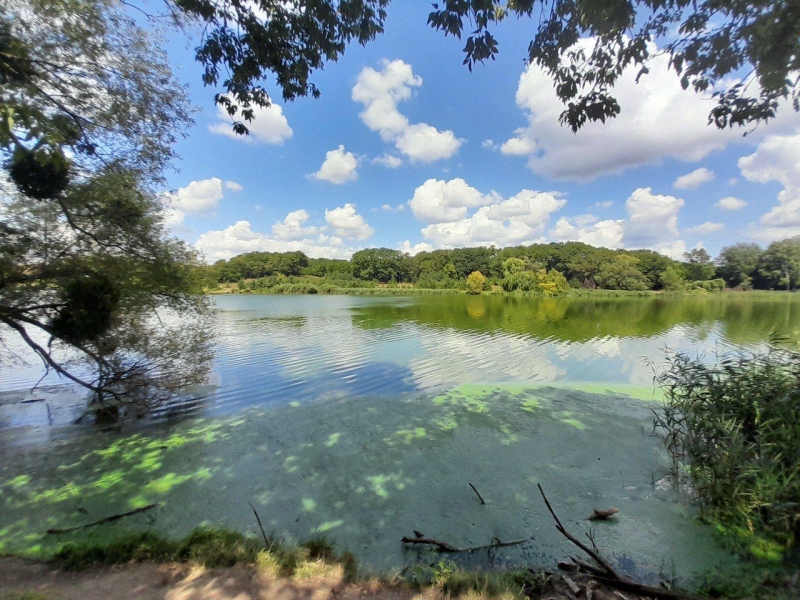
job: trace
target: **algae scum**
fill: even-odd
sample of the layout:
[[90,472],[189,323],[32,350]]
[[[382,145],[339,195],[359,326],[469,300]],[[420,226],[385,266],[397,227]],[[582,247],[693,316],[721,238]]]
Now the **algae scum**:
[[[220,347],[212,392],[157,419],[115,432],[88,427],[49,427],[45,421],[7,419],[0,433],[0,551],[47,557],[70,539],[104,541],[132,530],[181,537],[200,525],[219,526],[255,535],[259,531],[249,503],[257,509],[267,531],[292,542],[323,536],[374,569],[387,570],[439,559],[435,553],[402,547],[400,539],[416,530],[459,547],[486,545],[495,540],[529,539],[523,545],[456,557],[470,566],[551,565],[572,550],[555,530],[535,486],[541,483],[563,520],[577,535],[592,530],[597,545],[629,572],[690,574],[727,560],[708,528],[698,523],[691,499],[668,484],[669,464],[651,425],[652,375],[642,356],[658,361],[665,346],[702,349],[729,343],[757,343],[776,327],[763,322],[765,309],[751,311],[762,327],[747,330],[748,339],[735,339],[742,325],[727,323],[724,315],[750,308],[714,304],[683,317],[676,306],[659,311],[643,299],[632,305],[617,337],[597,330],[598,311],[621,311],[620,306],[530,300],[518,305],[494,298],[378,299],[282,297],[220,297]],[[77,526],[153,503],[154,509],[70,535],[46,534],[47,530]],[[796,324],[796,302],[767,306],[784,326]],[[616,521],[590,524],[585,519],[594,508],[619,507]],[[50,394],[41,413],[58,414],[58,397]],[[6,416],[23,407],[18,397],[2,406]],[[469,484],[479,489],[487,504],[482,506]]]

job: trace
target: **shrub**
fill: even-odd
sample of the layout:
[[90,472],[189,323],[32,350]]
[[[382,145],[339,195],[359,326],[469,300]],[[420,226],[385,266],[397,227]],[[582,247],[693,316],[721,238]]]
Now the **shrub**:
[[762,536],[785,547],[798,546],[800,542],[800,353],[773,345],[761,353],[736,352],[721,356],[716,364],[708,364],[701,359],[677,352],[670,357],[667,369],[655,378],[667,396],[664,406],[655,413],[655,424],[662,428],[667,449],[678,472],[684,469],[699,496],[705,515],[748,542],[755,553],[765,554],[766,545],[757,543]]
[[722,292],[725,287],[725,279],[716,279],[700,281],[695,281],[691,284],[697,288],[710,292]]

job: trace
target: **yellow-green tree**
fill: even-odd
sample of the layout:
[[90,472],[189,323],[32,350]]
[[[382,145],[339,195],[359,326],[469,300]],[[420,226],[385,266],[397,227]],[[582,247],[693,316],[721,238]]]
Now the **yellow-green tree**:
[[473,294],[480,294],[485,289],[487,282],[486,277],[479,271],[474,271],[467,277],[466,281],[468,293]]
[[564,275],[555,269],[548,271],[543,269],[537,272],[537,287],[539,292],[546,296],[553,296],[565,294],[571,289]]

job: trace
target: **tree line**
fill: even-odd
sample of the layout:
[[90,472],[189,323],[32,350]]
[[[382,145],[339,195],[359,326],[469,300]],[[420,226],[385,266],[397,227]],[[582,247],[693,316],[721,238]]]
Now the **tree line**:
[[580,242],[561,242],[502,248],[480,247],[435,250],[411,255],[390,248],[370,248],[355,252],[350,260],[307,257],[303,252],[253,252],[239,255],[202,268],[202,277],[208,287],[259,279],[303,276],[322,278],[345,287],[358,287],[362,282],[410,284],[427,289],[467,289],[474,292],[500,285],[507,291],[537,291],[554,295],[571,289],[650,290],[677,291],[695,289],[718,292],[727,287],[744,290],[793,290],[800,287],[800,236],[771,243],[766,249],[751,243],[739,243],[724,247],[715,260],[702,248],[686,252],[681,260],[675,260],[650,250],[618,250],[596,247]]

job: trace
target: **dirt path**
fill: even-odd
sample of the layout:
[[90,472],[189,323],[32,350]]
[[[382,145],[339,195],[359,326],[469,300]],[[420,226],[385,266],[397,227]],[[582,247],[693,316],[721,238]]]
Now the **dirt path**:
[[206,569],[178,564],[135,563],[81,572],[62,571],[53,565],[14,558],[0,558],[0,599],[13,598],[20,592],[36,592],[51,600],[329,600],[409,600],[418,594],[367,584],[347,584],[335,576],[298,580],[261,575],[252,567],[237,567],[221,569]]
[[[450,600],[450,595],[435,587],[414,591],[374,581],[353,583],[345,582],[341,568],[330,570],[323,576],[318,575],[299,579],[271,575],[251,566],[211,569],[186,564],[166,563],[130,563],[109,567],[99,567],[79,572],[62,570],[51,564],[15,558],[0,558],[0,600],[283,600]],[[615,591],[581,576],[572,575],[581,585],[581,591],[569,590],[577,584],[557,574],[535,595],[545,600],[575,600],[580,597],[596,600],[647,600],[638,595]],[[472,591],[467,591],[460,596],[466,600],[514,600],[520,596],[508,593],[490,596]]]

